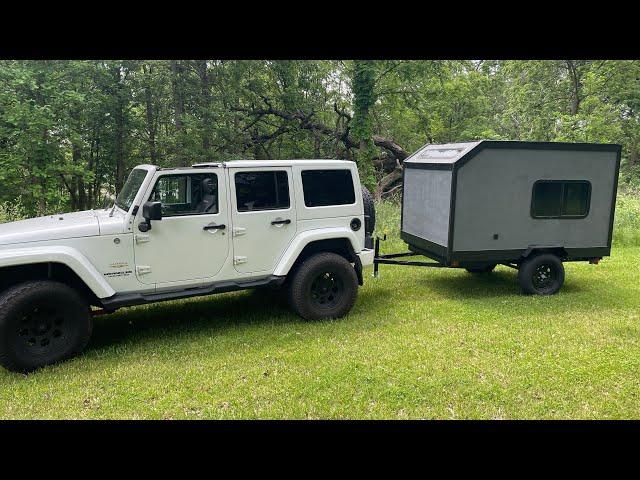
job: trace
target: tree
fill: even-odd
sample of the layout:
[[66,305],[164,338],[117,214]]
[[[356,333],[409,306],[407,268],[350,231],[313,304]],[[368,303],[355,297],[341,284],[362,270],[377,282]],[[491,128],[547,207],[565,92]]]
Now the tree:
[[640,62],[599,60],[507,61],[444,61],[368,60],[348,61],[252,60],[248,61],[186,60],[93,61],[0,61],[0,202],[22,202],[28,215],[99,207],[106,197],[119,191],[130,169],[136,164],[187,165],[200,161],[261,158],[339,158],[357,161],[362,180],[381,200],[401,190],[403,162],[410,153],[424,144],[490,139],[597,142],[613,142],[623,144],[622,183],[640,183],[640,130],[638,112],[640,105]]

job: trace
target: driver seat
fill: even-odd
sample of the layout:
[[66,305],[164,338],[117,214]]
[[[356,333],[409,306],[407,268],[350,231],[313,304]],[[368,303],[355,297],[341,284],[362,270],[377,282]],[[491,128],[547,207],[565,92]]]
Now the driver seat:
[[216,213],[217,209],[216,198],[213,179],[209,178],[205,178],[201,183],[202,197],[201,201],[197,205],[195,210],[199,213]]

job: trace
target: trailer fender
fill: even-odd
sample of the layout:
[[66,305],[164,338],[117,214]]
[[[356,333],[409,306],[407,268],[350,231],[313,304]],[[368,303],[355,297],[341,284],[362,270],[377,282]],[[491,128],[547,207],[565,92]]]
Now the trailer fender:
[[362,250],[355,232],[345,227],[337,227],[333,228],[327,228],[315,229],[301,232],[291,243],[278,263],[273,275],[282,276],[287,275],[301,253],[308,244],[319,240],[338,239],[342,238],[348,240],[354,253],[357,254]]
[[42,247],[20,248],[0,250],[0,268],[6,267],[35,264],[58,263],[63,264],[70,268],[87,286],[98,298],[105,298],[113,296],[115,293],[114,289],[108,284],[104,278],[84,255],[74,248],[63,246],[51,246],[49,247]]
[[566,249],[562,246],[530,246],[521,253],[521,258],[525,259],[533,254],[542,253],[553,253],[559,256],[559,257],[563,257],[567,255]]

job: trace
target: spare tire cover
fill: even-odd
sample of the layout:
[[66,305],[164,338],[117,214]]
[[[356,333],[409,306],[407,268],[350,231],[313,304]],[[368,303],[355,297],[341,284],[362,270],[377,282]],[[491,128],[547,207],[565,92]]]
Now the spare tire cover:
[[371,235],[375,228],[375,223],[376,219],[375,214],[375,207],[373,197],[366,187],[363,186],[362,189],[363,202],[365,219],[365,234]]

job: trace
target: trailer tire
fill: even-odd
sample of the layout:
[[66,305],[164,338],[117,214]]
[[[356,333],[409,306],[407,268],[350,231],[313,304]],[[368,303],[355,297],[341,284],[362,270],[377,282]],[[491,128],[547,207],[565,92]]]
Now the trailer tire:
[[363,202],[365,221],[365,234],[370,235],[372,234],[375,228],[376,217],[375,212],[375,206],[373,197],[367,188],[363,186],[362,191]]
[[476,274],[481,273],[489,273],[493,271],[496,268],[497,264],[490,264],[483,267],[466,268],[466,271],[470,273]]
[[525,294],[550,295],[557,293],[564,281],[565,272],[562,262],[555,254],[543,253],[526,259],[521,264],[519,268],[518,277],[519,282]]
[[56,363],[80,353],[86,345],[91,335],[92,323],[89,313],[89,306],[87,300],[71,287],[59,282],[47,280],[25,282],[10,288],[0,294],[0,364],[9,370],[26,373],[46,365]]
[[314,255],[305,260],[297,269],[293,275],[289,288],[289,301],[292,308],[299,316],[306,320],[320,320],[330,318],[341,318],[349,313],[356,301],[358,289],[358,279],[354,267],[343,257],[335,253],[323,252]]

